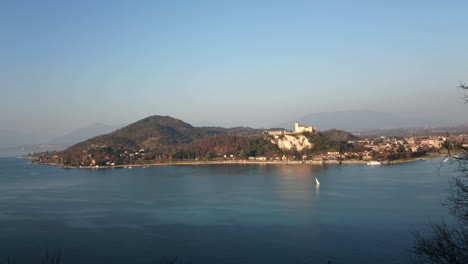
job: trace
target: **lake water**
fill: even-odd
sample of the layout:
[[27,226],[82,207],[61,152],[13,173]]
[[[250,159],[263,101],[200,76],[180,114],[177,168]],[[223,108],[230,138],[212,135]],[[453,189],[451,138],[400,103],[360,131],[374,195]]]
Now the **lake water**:
[[[448,192],[449,179],[457,173],[448,165],[437,171],[441,158],[389,166],[343,165],[311,166],[307,165],[239,165],[171,166],[143,168],[94,170],[67,169],[46,165],[29,165],[26,159],[0,158],[0,262],[11,256],[19,263],[37,263],[46,248],[61,248],[63,255],[63,263],[161,263],[164,258],[177,257],[183,263],[306,263],[393,263],[410,263],[408,251],[412,243],[411,228],[421,229],[427,228],[428,218],[437,219],[447,215],[447,208],[442,206]],[[320,188],[315,185],[315,176],[320,182]]]

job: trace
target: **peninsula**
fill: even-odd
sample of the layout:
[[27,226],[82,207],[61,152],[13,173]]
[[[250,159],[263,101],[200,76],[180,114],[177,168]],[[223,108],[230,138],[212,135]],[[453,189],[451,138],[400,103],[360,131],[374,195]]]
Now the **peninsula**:
[[62,151],[33,153],[29,156],[34,164],[50,164],[73,168],[91,168],[137,166],[175,164],[195,164],[206,163],[210,164],[258,162],[269,163],[279,162],[290,163],[359,163],[374,160],[384,161],[407,159],[424,156],[428,151],[441,147],[446,138],[442,137],[431,139],[404,138],[400,137],[382,137],[374,139],[360,138],[346,131],[334,129],[325,131],[318,131],[316,127],[310,126],[305,126],[295,123],[294,131],[288,131],[284,129],[272,129],[268,130],[243,127],[226,128],[218,127],[195,127],[178,119],[167,116],[159,116],[155,115],[143,119],[108,134],[98,136],[74,145]]

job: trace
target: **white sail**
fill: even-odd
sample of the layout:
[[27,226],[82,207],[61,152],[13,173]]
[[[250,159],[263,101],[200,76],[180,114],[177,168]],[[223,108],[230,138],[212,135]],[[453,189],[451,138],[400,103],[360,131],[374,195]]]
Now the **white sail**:
[[317,178],[315,178],[316,184],[319,185],[320,184]]

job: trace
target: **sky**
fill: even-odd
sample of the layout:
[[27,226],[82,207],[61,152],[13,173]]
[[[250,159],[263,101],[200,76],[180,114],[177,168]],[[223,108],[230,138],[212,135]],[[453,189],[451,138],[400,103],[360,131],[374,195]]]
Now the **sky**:
[[58,136],[78,128],[97,122],[116,125],[130,123],[151,115],[169,115],[196,125],[204,125],[268,127],[310,113],[361,109],[415,116],[452,118],[457,121],[467,119],[468,107],[461,98],[464,93],[456,87],[462,82],[468,83],[468,1],[177,1],[86,1],[44,1],[0,0],[0,130],[24,131]]

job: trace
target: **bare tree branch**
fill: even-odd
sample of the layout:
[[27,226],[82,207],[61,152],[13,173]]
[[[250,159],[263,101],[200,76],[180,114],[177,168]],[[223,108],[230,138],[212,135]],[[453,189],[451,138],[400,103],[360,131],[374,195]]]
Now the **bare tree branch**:
[[432,234],[423,236],[419,231],[412,231],[415,238],[415,242],[412,253],[415,254],[418,260],[423,263],[451,263],[458,264],[467,263],[468,257],[468,242],[466,234],[466,230],[462,227],[455,228],[452,226],[447,224],[443,219],[438,222],[430,222]]
[[[458,163],[458,168],[459,176],[454,178],[451,184],[449,197],[447,199],[447,205],[454,220],[452,224],[447,224],[443,219],[437,222],[430,222],[430,226],[432,233],[423,235],[417,231],[412,231],[415,238],[412,254],[416,257],[411,259],[416,263],[461,263],[468,263],[468,152],[462,148],[464,142],[453,142],[447,141],[444,146],[447,151],[447,157],[451,158]],[[464,84],[460,84],[459,89],[468,90],[468,86]],[[468,101],[468,94],[465,94],[464,99],[466,104]]]
[[[466,84],[462,83],[460,83],[459,88],[463,89],[464,90],[468,90],[468,86]],[[465,103],[468,103],[468,93],[465,93],[464,97]]]

